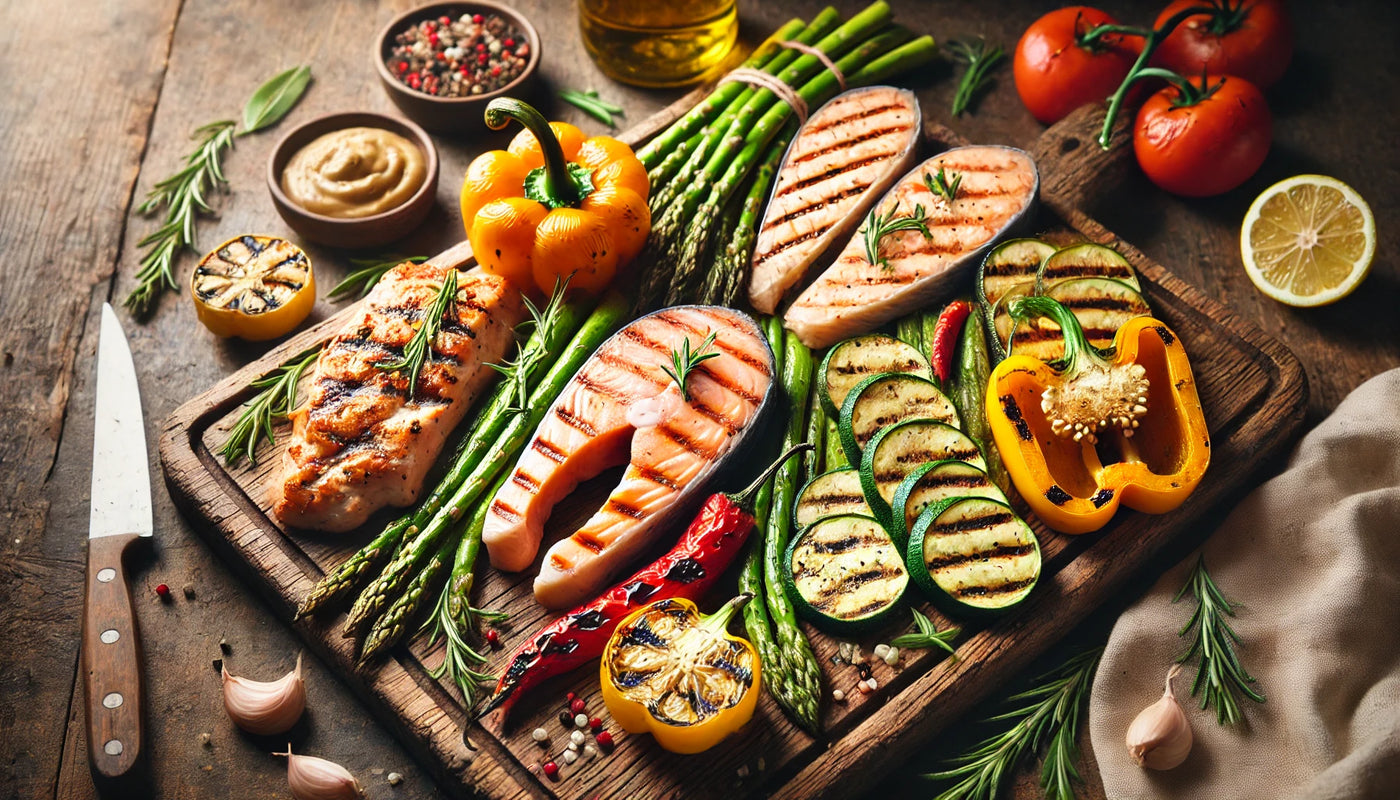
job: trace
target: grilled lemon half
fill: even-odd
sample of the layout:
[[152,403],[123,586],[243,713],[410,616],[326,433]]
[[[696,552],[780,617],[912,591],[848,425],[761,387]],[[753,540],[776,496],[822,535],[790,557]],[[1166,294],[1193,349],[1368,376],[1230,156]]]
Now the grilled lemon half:
[[252,342],[280,337],[293,330],[310,314],[316,300],[312,263],[299,247],[282,238],[254,235],[242,235],[229,240],[206,255],[193,271],[190,287],[198,318],[211,332],[222,337],[238,337]]

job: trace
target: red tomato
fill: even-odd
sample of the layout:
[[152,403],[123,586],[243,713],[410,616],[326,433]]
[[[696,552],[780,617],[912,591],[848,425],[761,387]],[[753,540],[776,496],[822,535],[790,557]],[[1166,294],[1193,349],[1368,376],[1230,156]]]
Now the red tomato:
[[1254,174],[1264,161],[1271,143],[1272,119],[1262,92],[1250,82],[1238,77],[1211,77],[1203,85],[1203,76],[1199,76],[1189,81],[1194,87],[1217,86],[1195,105],[1179,105],[1175,103],[1181,92],[1177,86],[1170,86],[1152,95],[1139,110],[1134,129],[1133,143],[1138,163],[1153,183],[1174,194],[1192,197],[1216,195],[1237,187]]
[[1118,88],[1140,52],[1141,41],[1114,35],[1106,36],[1090,47],[1081,46],[1078,41],[1083,34],[1100,24],[1117,24],[1116,20],[1105,12],[1087,6],[1072,6],[1050,12],[1032,24],[1018,42],[1013,63],[1015,85],[1024,105],[1041,123],[1052,124],[1083,104],[1104,101]]
[[[1281,0],[1213,0],[1222,10],[1222,16],[1214,19],[1208,14],[1193,15],[1184,20],[1160,45],[1154,56],[1155,62],[1184,75],[1214,74],[1235,75],[1246,79],[1262,89],[1273,85],[1285,72],[1293,51],[1293,32],[1291,23]],[[1157,18],[1155,25],[1160,27],[1169,18],[1189,8],[1201,6],[1200,0],[1174,0]]]

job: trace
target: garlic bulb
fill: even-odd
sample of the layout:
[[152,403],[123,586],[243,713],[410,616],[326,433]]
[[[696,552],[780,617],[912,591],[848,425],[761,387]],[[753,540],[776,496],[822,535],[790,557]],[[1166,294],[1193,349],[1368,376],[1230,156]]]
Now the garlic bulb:
[[1174,695],[1172,681],[1181,669],[1180,664],[1173,664],[1166,677],[1164,694],[1157,702],[1141,711],[1131,724],[1127,732],[1126,741],[1130,755],[1139,766],[1157,770],[1168,770],[1180,765],[1188,756],[1194,740],[1189,721]]
[[267,735],[283,733],[291,728],[304,712],[306,700],[305,686],[302,674],[302,658],[299,653],[294,670],[276,681],[268,682],[255,681],[231,675],[226,669],[222,671],[223,699],[226,712],[239,728],[256,735]]
[[364,800],[363,790],[355,777],[339,764],[317,757],[292,754],[289,743],[286,753],[273,753],[288,757],[288,782],[294,800]]

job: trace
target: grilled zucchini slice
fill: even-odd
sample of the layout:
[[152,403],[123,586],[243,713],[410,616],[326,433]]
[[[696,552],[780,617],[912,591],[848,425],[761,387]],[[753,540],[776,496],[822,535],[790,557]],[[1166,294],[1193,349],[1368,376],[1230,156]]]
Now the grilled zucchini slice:
[[937,605],[950,615],[973,616],[1004,611],[1022,602],[1032,591],[1041,573],[1041,554],[1038,542],[1029,526],[1005,503],[982,497],[962,497],[943,501],[923,510],[911,530],[907,553],[907,566],[915,584]]
[[[1105,349],[1112,346],[1117,330],[1131,318],[1152,314],[1151,308],[1141,294],[1131,286],[1121,281],[1105,278],[1082,278],[1057,282],[1045,295],[1058,301],[1077,316],[1091,345]],[[1039,318],[1019,322],[1011,337],[1009,352],[1030,355],[1042,361],[1050,361],[1063,357],[1064,343],[1059,327],[1049,319]]]
[[879,623],[899,608],[910,580],[901,552],[878,521],[868,516],[848,514],[824,518],[814,523],[794,537],[786,552],[782,574],[785,588],[798,613],[820,629],[838,635],[860,633]]
[[823,360],[818,374],[819,398],[831,419],[838,419],[845,397],[855,386],[868,377],[885,373],[905,373],[931,379],[932,373],[926,356],[913,346],[889,336],[877,334],[871,334],[848,339],[833,346]]
[[941,421],[930,419],[915,419],[901,422],[883,429],[873,438],[864,452],[861,467],[861,480],[867,503],[877,520],[893,530],[891,502],[900,483],[920,465],[947,460],[955,460],[970,463],[985,471],[986,465],[978,444],[957,429]]
[[1006,241],[990,251],[984,259],[979,269],[977,288],[978,299],[984,309],[991,310],[1010,289],[1022,284],[1035,284],[1043,263],[1057,250],[1054,246],[1036,239],[1022,238]]
[[957,409],[932,381],[913,375],[898,373],[887,373],[866,378],[858,384],[847,394],[841,410],[838,426],[841,444],[850,464],[860,464],[863,449],[880,429],[907,419],[922,418],[937,420],[961,428]]
[[966,496],[984,497],[1007,503],[1006,495],[989,479],[985,471],[972,464],[962,461],[946,460],[921,465],[908,475],[897,487],[892,498],[892,525],[889,532],[900,547],[907,546],[908,534],[918,517],[926,508],[949,499]]
[[811,479],[800,491],[794,505],[794,523],[799,530],[821,519],[844,514],[871,515],[865,500],[858,469],[847,467],[820,474]]
[[1126,283],[1136,291],[1141,291],[1141,284],[1134,269],[1124,256],[1109,247],[1091,243],[1084,243],[1063,248],[1048,256],[1040,266],[1035,277],[1037,293],[1044,294],[1063,281],[1085,278],[1108,278]]

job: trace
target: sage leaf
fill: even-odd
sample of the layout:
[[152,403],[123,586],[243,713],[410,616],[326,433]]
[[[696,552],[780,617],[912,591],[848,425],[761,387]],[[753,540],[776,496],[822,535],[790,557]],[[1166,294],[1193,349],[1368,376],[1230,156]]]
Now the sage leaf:
[[301,65],[287,70],[273,77],[256,90],[243,109],[243,134],[252,133],[275,124],[283,118],[302,97],[311,79],[310,66]]

